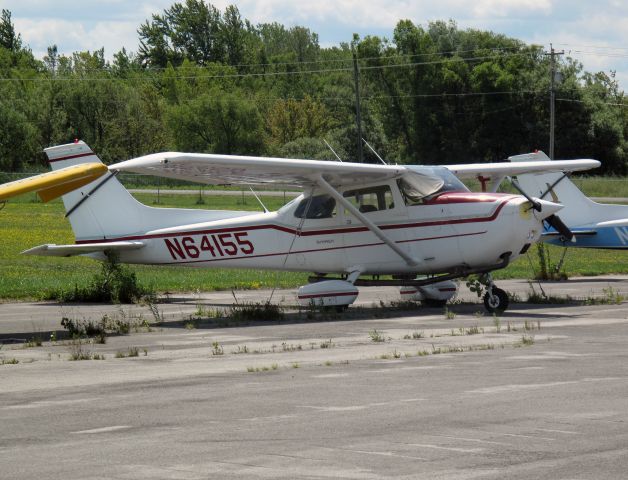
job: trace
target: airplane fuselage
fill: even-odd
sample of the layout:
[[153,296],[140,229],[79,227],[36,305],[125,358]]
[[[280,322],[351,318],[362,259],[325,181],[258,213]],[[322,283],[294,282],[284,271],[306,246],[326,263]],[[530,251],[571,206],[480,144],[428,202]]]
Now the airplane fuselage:
[[[499,264],[504,253],[511,252],[510,259],[514,259],[539,237],[542,227],[526,200],[518,195],[446,192],[417,205],[406,205],[397,190],[393,188],[390,203],[364,214],[410,256],[417,260],[417,265],[410,265],[340,205],[326,218],[300,218],[295,214],[307,199],[300,197],[276,212],[244,215],[233,218],[148,231],[137,235],[111,238],[106,241],[137,240],[146,243],[143,249],[121,253],[120,260],[127,263],[180,265],[195,267],[272,269],[342,273],[357,268],[365,274],[433,273],[444,272],[461,267],[474,268]],[[76,243],[88,243],[92,240],[81,240]]]
[[[584,248],[593,248],[623,250],[628,250],[628,219],[606,222],[589,226],[584,226],[572,227],[571,229],[575,235],[577,240],[575,244],[566,244],[569,246]],[[556,245],[565,246],[565,243],[558,237],[551,237],[543,240]]]

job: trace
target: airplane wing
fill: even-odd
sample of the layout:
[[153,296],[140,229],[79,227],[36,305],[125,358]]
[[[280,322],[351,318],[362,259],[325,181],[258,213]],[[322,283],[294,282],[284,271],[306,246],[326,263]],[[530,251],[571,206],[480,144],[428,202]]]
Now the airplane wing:
[[116,242],[102,243],[63,245],[49,244],[41,245],[24,251],[21,253],[27,255],[48,256],[55,256],[66,257],[108,251],[116,251],[116,252],[139,249],[145,246],[145,243],[138,241],[120,241]]
[[149,175],[154,175],[207,184],[278,185],[296,187],[306,187],[315,184],[320,175],[324,175],[327,182],[334,187],[385,180],[401,176],[407,169],[403,166],[395,166],[312,160],[209,154],[165,152],[145,156],[111,165],[110,170],[125,171]]
[[42,201],[47,202],[76,189],[93,181],[101,176],[108,171],[107,167],[101,163],[87,163],[69,167],[0,185],[0,201],[22,194],[35,191],[40,197]]
[[489,177],[498,177],[513,176],[532,173],[551,172],[567,172],[586,170],[599,167],[601,163],[599,161],[590,159],[580,159],[576,160],[557,160],[549,162],[545,161],[519,161],[515,163],[504,162],[502,163],[485,163],[450,165],[444,165],[459,178]]
[[[327,182],[334,187],[385,180],[398,177],[408,170],[405,166],[379,165],[342,162],[213,154],[202,154],[171,152],[164,152],[136,158],[111,165],[110,170],[125,171],[149,175],[154,175],[207,184],[279,185],[284,186],[303,187],[315,184],[319,175],[324,175]],[[550,162],[533,160],[514,163],[509,162],[497,163],[446,165],[458,178],[490,177],[502,179],[506,176],[553,171],[573,171],[590,169],[599,166],[600,162],[596,160],[563,160]]]

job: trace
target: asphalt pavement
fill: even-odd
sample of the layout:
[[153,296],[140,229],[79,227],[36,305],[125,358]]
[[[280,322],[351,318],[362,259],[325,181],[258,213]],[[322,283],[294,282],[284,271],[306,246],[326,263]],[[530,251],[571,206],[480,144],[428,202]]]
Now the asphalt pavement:
[[[604,277],[544,285],[553,294],[575,292],[597,305],[572,304],[540,305],[517,303],[500,317],[484,315],[479,305],[467,301],[441,309],[396,310],[388,303],[395,293],[392,289],[364,289],[359,304],[344,315],[290,312],[280,321],[238,322],[215,318],[215,308],[228,307],[231,292],[173,298],[157,307],[164,319],[157,323],[140,307],[85,306],[65,307],[49,304],[0,304],[0,332],[2,338],[39,333],[58,322],[61,311],[73,318],[96,319],[105,314],[133,325],[128,335],[111,335],[104,344],[45,341],[42,346],[6,342],[0,352],[0,477],[10,479],[338,479],[624,479],[628,468],[628,302],[610,303],[609,286],[616,299],[628,290],[628,277]],[[269,292],[236,292],[240,299],[263,299]],[[505,290],[526,292],[528,284],[500,282]],[[105,360],[69,361],[77,349],[86,357]],[[289,304],[291,292],[281,291],[272,296]]]

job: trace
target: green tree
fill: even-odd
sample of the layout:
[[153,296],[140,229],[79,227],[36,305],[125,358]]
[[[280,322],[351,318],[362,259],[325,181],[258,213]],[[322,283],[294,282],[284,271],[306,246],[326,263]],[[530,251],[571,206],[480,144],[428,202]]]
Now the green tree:
[[184,101],[170,109],[169,116],[169,125],[173,134],[175,145],[182,150],[201,152],[211,152],[227,154],[260,154],[263,146],[259,113],[254,102],[247,101],[242,98],[241,92],[233,93],[217,89],[212,91]]

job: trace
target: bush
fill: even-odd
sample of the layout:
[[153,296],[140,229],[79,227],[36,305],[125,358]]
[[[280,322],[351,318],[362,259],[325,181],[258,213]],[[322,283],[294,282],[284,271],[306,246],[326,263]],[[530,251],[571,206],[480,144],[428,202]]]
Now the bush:
[[48,294],[45,299],[66,302],[131,303],[139,301],[146,296],[154,293],[140,285],[134,272],[128,267],[119,263],[117,256],[110,254],[101,266],[101,271],[95,275],[89,285],[82,287],[75,284],[74,289],[53,291]]

